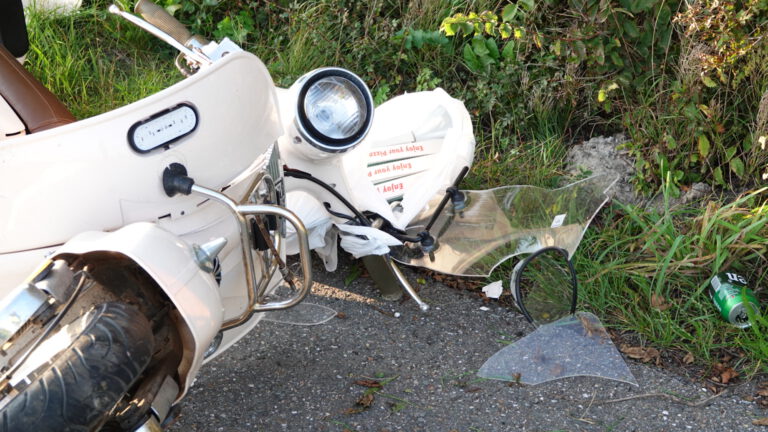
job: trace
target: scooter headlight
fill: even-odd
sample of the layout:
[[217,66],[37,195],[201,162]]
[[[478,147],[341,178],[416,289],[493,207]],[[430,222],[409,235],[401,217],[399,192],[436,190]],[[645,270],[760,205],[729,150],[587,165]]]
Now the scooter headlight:
[[299,80],[300,87],[297,104],[297,125],[300,135],[312,146],[325,152],[336,153],[347,151],[362,141],[368,132],[372,123],[373,109],[372,97],[365,83],[356,75],[346,70],[338,68],[323,68],[311,72]]

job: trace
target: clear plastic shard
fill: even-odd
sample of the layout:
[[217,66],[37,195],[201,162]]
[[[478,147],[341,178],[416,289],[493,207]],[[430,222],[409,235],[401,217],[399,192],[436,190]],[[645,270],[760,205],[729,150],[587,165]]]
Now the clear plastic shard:
[[518,382],[533,385],[557,379],[578,376],[592,376],[625,382],[634,385],[638,384],[598,318],[590,313],[580,312],[574,315],[570,315],[552,323],[540,326],[532,333],[501,350],[488,359],[478,372],[478,376],[484,378]]
[[265,313],[264,320],[273,322],[296,325],[305,326],[317,325],[322,324],[330,320],[337,315],[336,311],[328,307],[310,303],[304,301],[290,308],[282,310],[267,312]]
[[[466,208],[456,212],[449,203],[429,232],[436,238],[437,248],[425,254],[417,244],[391,248],[391,257],[404,264],[422,267],[449,274],[463,276],[488,276],[498,264],[515,255],[534,252],[545,247],[559,247],[572,254],[581,240],[586,229],[597,212],[608,200],[607,192],[616,181],[615,177],[603,175],[588,178],[558,189],[548,189],[530,186],[509,186],[481,191],[463,191],[466,198]],[[424,229],[443,196],[441,194],[430,201],[425,210],[414,219],[407,231],[412,235]]]

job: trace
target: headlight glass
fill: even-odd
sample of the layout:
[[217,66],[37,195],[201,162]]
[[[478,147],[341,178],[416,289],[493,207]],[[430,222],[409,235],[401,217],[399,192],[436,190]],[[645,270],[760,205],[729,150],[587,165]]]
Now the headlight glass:
[[333,139],[346,139],[361,131],[368,115],[366,101],[360,89],[352,82],[344,77],[336,76],[330,76],[321,79],[311,85],[307,92],[303,106],[307,119],[316,130],[327,137]]

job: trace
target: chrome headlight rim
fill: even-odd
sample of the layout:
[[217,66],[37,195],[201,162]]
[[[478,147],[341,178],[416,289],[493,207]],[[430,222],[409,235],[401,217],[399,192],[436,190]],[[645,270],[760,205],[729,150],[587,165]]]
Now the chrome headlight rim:
[[[348,70],[336,67],[328,67],[314,70],[302,77],[297,83],[300,87],[296,103],[296,125],[300,135],[311,145],[325,152],[332,153],[341,153],[349,150],[361,142],[366,136],[371,128],[374,110],[372,94],[365,83],[360,77]],[[360,93],[365,104],[365,118],[361,127],[350,136],[343,138],[333,138],[319,131],[309,119],[304,107],[307,94],[312,87],[322,79],[336,77],[344,79],[353,85]]]

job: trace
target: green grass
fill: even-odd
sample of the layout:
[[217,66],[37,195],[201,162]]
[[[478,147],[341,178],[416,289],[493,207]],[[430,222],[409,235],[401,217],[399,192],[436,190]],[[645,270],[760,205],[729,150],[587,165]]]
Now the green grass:
[[[765,296],[765,251],[768,244],[768,194],[765,189],[759,189],[725,205],[712,203],[705,209],[679,209],[660,212],[642,212],[634,208],[617,206],[603,210],[604,224],[600,230],[591,230],[576,258],[582,281],[582,307],[592,310],[617,328],[636,332],[653,345],[689,351],[699,360],[715,362],[724,351],[744,351],[743,365],[751,371],[766,370],[764,360],[768,354],[768,346],[765,320],[760,318],[750,330],[741,330],[727,324],[720,318],[707,292],[709,279],[716,273],[729,269],[745,275],[764,300]],[[653,295],[670,306],[665,311],[652,305]]]
[[73,15],[57,16],[40,13],[28,13],[31,48],[27,56],[27,67],[36,77],[69,106],[76,118],[86,118],[127,104],[157,92],[180,80],[182,76],[172,67],[173,55],[170,49],[156,43],[153,37],[108,13],[104,7],[85,9]]
[[[177,14],[199,34],[234,37],[264,60],[278,85],[286,86],[312,68],[333,65],[349,68],[364,77],[379,101],[406,91],[431,89],[439,85],[464,102],[473,117],[477,141],[476,163],[465,185],[477,189],[508,184],[556,185],[562,179],[564,154],[574,137],[592,134],[595,129],[614,132],[623,125],[631,138],[665,140],[663,131],[677,131],[678,136],[698,134],[676,114],[671,89],[674,79],[662,77],[639,82],[640,103],[628,97],[621,101],[632,115],[623,117],[617,112],[584,119],[581,107],[559,102],[561,95],[547,93],[548,86],[534,87],[550,77],[551,65],[498,66],[485,74],[469,71],[461,57],[462,41],[455,38],[439,45],[409,45],[407,36],[412,29],[436,30],[444,18],[455,13],[497,8],[495,1],[434,0],[403,2],[343,2],[332,0],[309,2],[192,1],[164,0],[165,5],[182,5]],[[635,332],[645,344],[691,352],[703,364],[716,362],[722,350],[745,353],[739,364],[747,372],[766,371],[768,320],[759,318],[751,329],[739,330],[721,321],[705,290],[708,277],[721,270],[735,269],[748,276],[766,311],[766,247],[768,243],[766,193],[762,190],[735,201],[713,202],[707,208],[675,209],[657,213],[617,205],[604,209],[575,256],[581,282],[580,306],[599,315],[609,327]],[[106,12],[106,2],[94,1],[78,13],[63,18],[36,14],[30,17],[31,50],[27,67],[71,108],[77,117],[85,118],[145,97],[181,79],[173,64],[174,53],[161,42]],[[743,129],[752,122],[753,106],[724,113]],[[666,182],[665,197],[673,196],[688,175]],[[655,294],[672,306],[661,312],[650,304]],[[673,170],[654,174],[660,178],[679,175]],[[641,175],[647,177],[654,164],[648,164]],[[576,98],[589,106],[594,99]],[[530,77],[530,89],[520,86]],[[733,178],[726,165],[725,179]],[[687,149],[679,157],[690,157]]]

